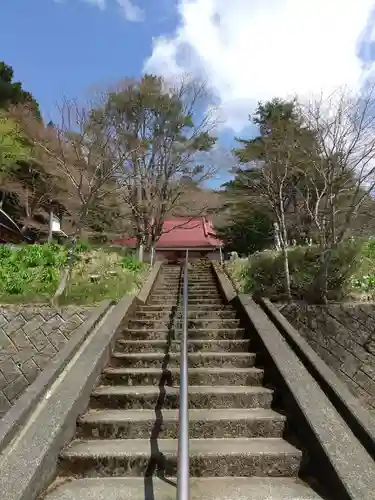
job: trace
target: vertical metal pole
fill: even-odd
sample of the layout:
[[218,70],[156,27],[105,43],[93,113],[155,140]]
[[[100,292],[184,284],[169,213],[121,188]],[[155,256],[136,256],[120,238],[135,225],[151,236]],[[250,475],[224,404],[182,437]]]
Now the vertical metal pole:
[[180,396],[179,419],[178,463],[177,494],[177,500],[189,500],[189,420],[188,397],[188,250],[186,250],[185,264],[184,269],[183,304],[183,326],[182,337],[180,342],[181,346],[180,365]]

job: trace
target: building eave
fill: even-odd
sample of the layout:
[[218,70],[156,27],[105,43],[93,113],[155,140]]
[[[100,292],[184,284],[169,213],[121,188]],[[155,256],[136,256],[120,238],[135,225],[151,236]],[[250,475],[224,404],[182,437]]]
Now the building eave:
[[155,250],[156,252],[165,251],[183,251],[187,250],[196,251],[211,251],[219,249],[222,245],[218,245],[216,246],[208,246],[192,247],[186,246],[176,247],[156,247]]

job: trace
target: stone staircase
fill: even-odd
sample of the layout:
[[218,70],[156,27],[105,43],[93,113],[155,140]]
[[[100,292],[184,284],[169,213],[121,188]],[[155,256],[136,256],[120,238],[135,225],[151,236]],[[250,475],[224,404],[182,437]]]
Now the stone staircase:
[[[117,500],[176,500],[179,388],[179,342],[182,325],[182,296],[183,278],[180,266],[164,266],[147,305],[139,307],[116,344],[109,366],[104,369],[100,383],[93,391],[87,412],[78,419],[76,438],[62,451],[58,479],[42,497],[51,500],[96,499]],[[251,351],[252,344],[232,307],[223,303],[210,266],[198,264],[189,270],[189,391],[191,499],[212,500],[311,500],[322,498],[297,477],[302,457],[302,452],[283,439],[285,417],[271,409],[273,392],[262,385],[264,371],[255,366],[256,353]]]

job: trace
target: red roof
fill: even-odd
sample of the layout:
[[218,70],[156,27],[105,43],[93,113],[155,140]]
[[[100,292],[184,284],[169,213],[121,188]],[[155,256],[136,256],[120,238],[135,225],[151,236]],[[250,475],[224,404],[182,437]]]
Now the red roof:
[[[211,221],[205,217],[199,217],[195,218],[189,217],[176,217],[176,218],[165,220],[163,226],[163,232],[156,245],[156,249],[193,248],[216,248],[224,245],[223,243],[216,235]],[[136,246],[136,238],[121,238],[112,242],[118,245]]]

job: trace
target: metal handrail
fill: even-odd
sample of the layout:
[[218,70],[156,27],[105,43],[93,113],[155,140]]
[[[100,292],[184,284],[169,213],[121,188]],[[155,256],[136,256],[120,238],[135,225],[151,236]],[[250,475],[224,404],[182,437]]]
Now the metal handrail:
[[178,463],[177,492],[177,500],[189,500],[189,419],[188,396],[188,250],[186,250],[185,264],[184,269],[183,296],[183,324],[182,337],[180,341],[181,350],[180,357],[180,394],[179,417]]

